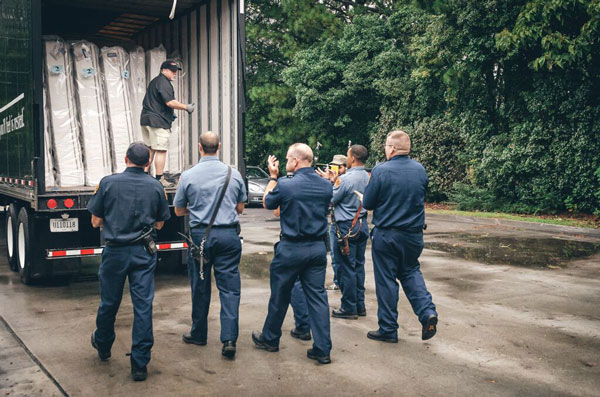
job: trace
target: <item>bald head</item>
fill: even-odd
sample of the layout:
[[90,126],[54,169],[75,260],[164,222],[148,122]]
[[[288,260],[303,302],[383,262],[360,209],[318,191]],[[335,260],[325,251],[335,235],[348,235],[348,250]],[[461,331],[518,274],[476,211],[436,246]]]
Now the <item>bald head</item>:
[[289,147],[288,153],[294,157],[298,158],[300,160],[305,161],[312,164],[313,158],[313,154],[312,150],[308,145],[301,143],[295,143]]
[[213,155],[217,152],[220,147],[220,143],[219,138],[217,134],[211,131],[207,131],[200,135],[200,144],[201,150],[204,155]]
[[406,132],[400,130],[396,130],[390,132],[387,136],[386,144],[394,146],[395,154],[398,155],[407,155],[410,151],[411,147],[411,143],[410,138]]
[[287,161],[286,170],[288,172],[294,172],[299,169],[312,166],[313,157],[313,153],[311,149],[308,145],[301,143],[295,143],[289,147],[286,157]]

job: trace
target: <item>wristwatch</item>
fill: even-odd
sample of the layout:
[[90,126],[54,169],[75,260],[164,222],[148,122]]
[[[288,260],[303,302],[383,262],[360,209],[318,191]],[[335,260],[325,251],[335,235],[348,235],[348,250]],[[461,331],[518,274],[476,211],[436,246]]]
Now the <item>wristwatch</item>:
[[270,176],[269,181],[273,181],[277,182],[278,180],[278,178],[271,177]]

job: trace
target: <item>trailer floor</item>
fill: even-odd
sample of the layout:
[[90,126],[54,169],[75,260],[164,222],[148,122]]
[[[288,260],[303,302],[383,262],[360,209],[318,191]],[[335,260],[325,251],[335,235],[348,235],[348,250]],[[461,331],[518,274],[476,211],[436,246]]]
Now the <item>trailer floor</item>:
[[[98,301],[98,282],[92,280],[25,287],[7,267],[4,244],[0,248],[0,314],[31,353],[30,357],[7,329],[0,326],[0,390],[3,395],[61,394],[45,373],[36,370],[35,358],[69,395],[111,395],[134,396],[165,395],[526,395],[598,395],[600,384],[600,231],[452,216],[428,216],[427,248],[422,256],[422,269],[440,315],[438,334],[428,342],[420,341],[420,325],[402,294],[399,303],[399,344],[385,344],[366,339],[366,331],[377,328],[376,305],[371,256],[367,251],[366,279],[367,317],[355,321],[331,319],[333,346],[331,365],[321,366],[306,358],[306,349],[312,345],[289,337],[294,322],[289,310],[278,354],[255,349],[250,338],[252,330],[261,329],[265,317],[269,294],[268,263],[279,232],[278,221],[264,209],[248,209],[243,217],[244,255],[241,267],[243,276],[238,349],[235,361],[224,360],[220,355],[218,293],[214,286],[207,347],[182,344],[181,335],[190,328],[190,303],[189,282],[185,274],[157,273],[154,313],[154,344],[147,382],[135,383],[130,379],[129,358],[125,355],[130,349],[132,306],[126,290],[116,324],[117,337],[109,363],[100,362],[90,344]],[[328,292],[330,307],[339,306],[340,292]],[[6,362],[23,362],[22,368],[10,369]],[[328,266],[328,284],[331,280],[331,270]],[[32,388],[22,388],[27,381]]]

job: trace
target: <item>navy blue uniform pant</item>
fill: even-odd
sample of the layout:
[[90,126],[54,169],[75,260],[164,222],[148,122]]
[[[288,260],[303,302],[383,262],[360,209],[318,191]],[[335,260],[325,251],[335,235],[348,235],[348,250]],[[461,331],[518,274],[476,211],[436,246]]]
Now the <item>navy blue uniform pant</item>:
[[[230,341],[237,342],[239,330],[239,308],[241,283],[240,279],[239,266],[241,255],[241,243],[236,230],[233,226],[232,228],[213,228],[205,244],[204,251],[208,253],[209,260],[204,262],[204,280],[200,280],[198,262],[194,261],[189,253],[188,260],[188,272],[191,284],[192,306],[192,323],[191,334],[194,339],[206,342],[207,338],[208,318],[211,296],[211,269],[214,268],[214,275],[220,298],[221,306],[220,318],[221,324],[221,342]],[[205,230],[204,228],[192,228],[191,234],[194,242],[199,245]]]
[[134,312],[134,319],[132,331],[132,342],[131,357],[138,367],[145,367],[151,358],[151,349],[153,344],[152,309],[154,294],[154,271],[156,267],[156,254],[150,255],[142,244],[116,247],[110,246],[105,247],[102,254],[102,260],[99,269],[100,292],[101,300],[97,315],[96,322],[95,340],[100,350],[110,351],[115,338],[114,323],[121,302],[126,277],[128,278],[130,291]]
[[298,278],[294,284],[291,295],[291,301],[290,301],[293,311],[295,322],[295,327],[298,332],[306,333],[310,332],[310,319],[307,305],[306,300],[300,279]]
[[397,336],[398,322],[397,324],[398,313],[397,309],[399,294],[399,286],[397,280],[401,283],[403,290],[411,305],[414,312],[422,323],[431,314],[437,315],[435,306],[432,301],[431,295],[427,290],[418,259],[424,247],[423,233],[412,233],[396,230],[376,228],[372,232],[372,252],[378,309],[379,330],[383,335],[392,337]]
[[327,261],[325,243],[321,241],[315,242],[299,242],[281,241],[275,245],[275,255],[270,267],[270,282],[271,294],[268,307],[268,313],[263,328],[262,335],[264,340],[271,345],[277,346],[282,333],[281,329],[291,298],[292,291],[295,282],[299,279],[305,298],[308,311],[310,327],[312,331],[314,340],[313,348],[320,354],[329,355],[331,348],[329,309],[327,295],[324,285]]
[[330,250],[331,264],[334,274],[333,281],[336,286],[339,286],[338,265],[338,261],[337,263],[334,253],[334,249],[337,238],[335,232],[335,227],[330,224],[328,228],[328,235],[330,243]]
[[[365,263],[365,252],[369,234],[368,224],[365,218],[357,222],[352,232],[355,236],[349,239],[349,244],[350,252],[348,256],[342,255],[336,240],[333,249],[338,267],[338,271],[339,283],[342,294],[341,301],[341,308],[348,313],[356,314],[365,310],[365,271],[364,267]],[[342,236],[347,234],[352,224],[352,221],[337,222]]]

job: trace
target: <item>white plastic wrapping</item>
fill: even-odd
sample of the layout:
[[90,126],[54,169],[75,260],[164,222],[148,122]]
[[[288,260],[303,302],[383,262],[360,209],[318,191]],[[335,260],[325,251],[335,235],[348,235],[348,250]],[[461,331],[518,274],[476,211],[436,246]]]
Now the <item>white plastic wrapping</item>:
[[99,64],[99,50],[95,44],[85,41],[79,41],[71,44],[71,50],[73,58],[75,86],[77,95],[78,112],[81,128],[81,138],[85,171],[85,182],[87,186],[96,186],[103,177],[112,173],[112,161],[108,123],[105,101],[105,96]]
[[61,39],[55,36],[44,36],[44,55],[45,91],[48,110],[47,122],[49,129],[49,134],[53,143],[55,166],[57,173],[56,178],[59,185],[65,187],[83,186],[85,182],[84,170],[80,142],[80,135],[71,66],[70,52],[67,44]]
[[128,53],[121,47],[103,47],[101,51],[102,68],[104,75],[104,79],[106,90],[106,98],[110,129],[112,138],[113,158],[114,172],[121,172],[125,167],[124,160],[128,146],[135,140],[135,134],[134,127],[132,123],[132,116],[130,86],[128,80],[130,77]]
[[150,50],[146,51],[146,80],[148,85],[152,80],[152,79],[158,76],[161,70],[160,69],[161,64],[166,60],[166,52],[165,48],[161,44],[159,46]]
[[[47,104],[46,96],[44,92],[43,99],[44,127],[44,147],[45,181],[46,190],[51,189],[57,185],[56,181],[54,165],[54,154],[52,138],[50,130],[49,121],[49,109]],[[46,87],[45,76],[43,77],[44,83],[44,87]]]
[[[171,133],[169,140],[169,148],[167,152],[167,157],[165,165],[165,174],[174,177],[182,173],[184,169],[185,136],[186,137],[188,121],[189,117],[187,111],[176,111],[177,118],[172,122]],[[183,62],[180,56],[171,58],[177,63],[182,70],[178,72],[175,79],[172,83],[174,88],[174,95],[176,100],[182,103],[188,103],[188,92],[187,75],[183,67]]]
[[132,121],[135,131],[135,141],[142,141],[140,118],[143,106],[143,101],[146,91],[147,84],[146,81],[146,70],[145,53],[143,48],[138,46],[133,50],[129,52],[130,66],[131,75],[129,80],[131,87],[132,109]]

